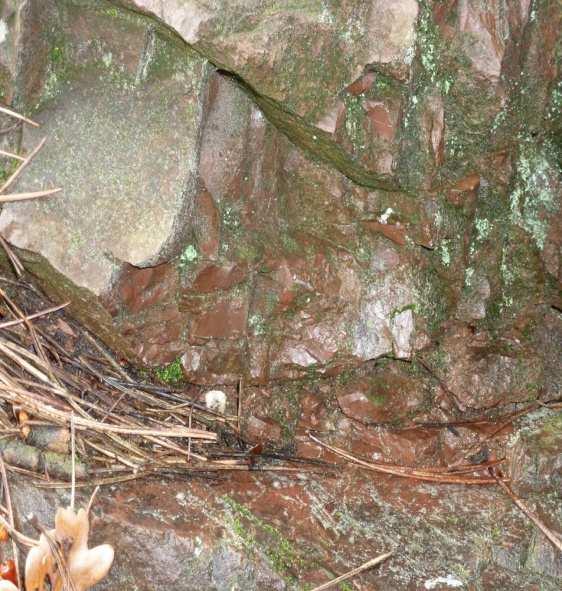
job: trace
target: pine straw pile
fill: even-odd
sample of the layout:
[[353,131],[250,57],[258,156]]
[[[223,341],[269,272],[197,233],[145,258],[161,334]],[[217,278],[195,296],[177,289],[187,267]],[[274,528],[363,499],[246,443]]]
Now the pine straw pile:
[[[253,454],[240,435],[240,416],[219,414],[182,390],[161,386],[133,377],[134,372],[128,372],[84,329],[64,316],[63,306],[42,307],[39,311],[27,313],[8,295],[7,290],[0,288],[0,297],[3,301],[0,312],[6,320],[0,324],[0,424],[3,435],[0,446],[9,470],[24,472],[40,487],[68,487],[75,478],[76,487],[109,484],[151,475],[175,475],[235,470],[267,470],[300,471],[313,462],[278,454]],[[13,282],[20,293],[27,291],[26,301],[40,302],[42,298],[32,286],[21,281]],[[0,278],[5,283],[11,280]]]
[[[63,317],[65,304],[52,307],[33,286],[24,281],[25,269],[9,243],[0,234],[0,241],[16,279],[0,277],[0,338],[0,452],[9,470],[27,474],[38,486],[51,487],[108,484],[146,476],[256,469],[295,471],[314,463],[280,455],[260,455],[259,462],[246,452],[252,447],[244,444],[240,432],[240,403],[237,417],[224,415],[187,396],[185,390],[176,390],[133,378],[84,328]],[[0,203],[57,197],[60,188],[46,189],[28,193],[6,193],[46,142],[44,137],[26,157],[0,149],[0,156],[17,162],[17,166],[0,188]],[[18,123],[38,127],[37,123],[5,107],[0,107],[0,112],[15,119]]]

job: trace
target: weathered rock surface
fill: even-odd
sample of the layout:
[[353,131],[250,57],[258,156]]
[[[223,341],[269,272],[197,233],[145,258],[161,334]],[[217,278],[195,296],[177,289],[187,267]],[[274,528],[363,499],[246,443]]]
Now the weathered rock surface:
[[122,3],[153,14],[176,31],[189,43],[206,55],[217,65],[241,76],[259,93],[286,105],[289,109],[313,122],[336,100],[340,91],[360,77],[367,66],[382,63],[404,76],[413,58],[416,20],[419,6],[414,0],[376,1],[369,3],[353,0],[342,3],[299,1],[287,4],[272,0],[262,1],[250,0],[201,2],[197,0],[163,3],[153,0],[134,0]]
[[113,273],[124,263],[142,267],[156,265],[185,233],[185,217],[193,197],[197,164],[197,139],[200,123],[199,96],[202,90],[206,62],[194,53],[171,46],[145,27],[123,20],[108,28],[108,18],[94,13],[89,14],[87,24],[78,8],[68,8],[59,12],[60,25],[66,31],[64,42],[51,48],[51,63],[44,80],[36,120],[43,125],[38,130],[26,131],[22,142],[28,152],[45,134],[50,139],[17,188],[24,191],[55,186],[64,187],[64,195],[52,200],[17,203],[2,212],[0,227],[5,237],[14,245],[40,254],[78,286],[86,287],[97,296],[110,289]]
[[[554,3],[412,2],[279,3],[273,2],[80,2],[73,0],[26,1],[19,9],[19,37],[8,39],[18,50],[15,97],[45,125],[39,132],[24,131],[23,144],[27,151],[44,132],[50,139],[17,185],[18,190],[62,184],[65,192],[52,200],[5,206],[0,217],[2,232],[52,296],[73,299],[75,314],[130,360],[155,365],[181,358],[187,378],[195,382],[233,384],[243,375],[253,383],[337,374],[384,356],[407,360],[442,336],[434,369],[456,395],[459,408],[486,408],[561,391],[547,343],[557,342],[556,309],[560,309],[560,181],[557,169],[560,102],[556,42],[560,16]],[[386,420],[371,408],[355,411],[342,397],[342,408]]]
[[[358,589],[388,588],[393,590],[466,588],[483,589],[558,589],[562,575],[562,562],[554,549],[498,488],[431,485],[343,468],[335,479],[312,474],[296,477],[238,474],[210,482],[196,479],[183,482],[146,481],[102,489],[93,508],[93,543],[111,543],[116,549],[116,560],[108,578],[99,585],[100,589],[126,588],[148,591],[161,586],[171,591],[248,589],[253,590],[291,590],[316,586],[384,551],[395,550],[394,556],[384,564],[353,579]],[[533,416],[517,444],[517,458],[512,462],[513,476],[526,482],[526,499],[553,528],[560,528],[560,487],[547,464],[557,460],[552,427],[561,418],[541,410],[543,417]],[[57,504],[68,504],[69,494],[35,489],[24,482],[13,480],[12,499],[20,517],[33,513],[46,525],[52,521]],[[413,462],[431,465],[437,448],[422,443],[427,433],[394,434],[397,447],[406,445],[406,440],[427,451]],[[365,430],[354,438],[355,452],[378,459],[375,443],[365,439]],[[89,497],[85,494],[76,501],[85,504]],[[385,457],[394,450],[386,447],[381,454]],[[23,529],[34,536],[28,525]]]

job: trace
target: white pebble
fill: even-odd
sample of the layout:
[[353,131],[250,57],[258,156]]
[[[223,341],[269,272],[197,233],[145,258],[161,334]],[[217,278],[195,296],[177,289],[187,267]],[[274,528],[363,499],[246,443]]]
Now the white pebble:
[[205,402],[206,408],[212,411],[216,412],[220,414],[224,414],[226,409],[226,395],[223,391],[217,390],[212,390],[205,393]]

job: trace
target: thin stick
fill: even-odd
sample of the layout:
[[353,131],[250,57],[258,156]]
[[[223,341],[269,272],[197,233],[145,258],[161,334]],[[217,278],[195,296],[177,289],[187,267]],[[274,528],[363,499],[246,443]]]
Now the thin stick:
[[60,310],[66,307],[70,304],[70,300],[60,305],[56,306],[40,311],[19,319],[5,322],[0,324],[0,329],[2,329],[18,325],[37,318]]
[[25,122],[34,127],[39,127],[39,124],[31,120],[8,108],[1,106],[0,107],[0,112],[8,115]]
[[[12,538],[21,544],[31,548],[39,544],[38,540],[35,540],[23,534],[11,526],[9,522],[0,514],[0,525],[6,529]],[[3,506],[1,510],[4,510]],[[7,514],[7,509],[5,511]]]
[[40,341],[38,338],[33,324],[25,319],[25,315],[15,302],[10,299],[4,290],[0,289],[0,294],[4,299],[15,315],[24,320],[26,326],[33,340],[37,352],[43,361],[44,361],[47,372],[53,381],[56,382],[48,358]]
[[[192,440],[190,437],[188,440],[187,461],[190,462],[191,458],[191,452]],[[192,429],[192,424],[193,406],[191,406],[190,409],[189,417],[188,422],[188,427]]]
[[74,413],[71,411],[70,420],[71,446],[71,493],[70,506],[73,511],[75,506],[76,478],[76,439],[75,434]]
[[244,378],[240,377],[239,382],[238,394],[237,415],[237,429],[239,436],[241,433],[241,416],[242,408],[243,386],[243,379]]
[[84,335],[88,340],[102,355],[115,369],[127,382],[132,383],[133,381],[123,369],[119,365],[98,343],[87,331],[84,331]]
[[43,191],[29,192],[10,194],[0,196],[0,202],[15,202],[19,201],[35,199],[45,197],[62,191],[62,188],[57,188],[55,189],[45,190]]
[[12,174],[5,182],[0,188],[0,193],[2,193],[10,187],[28,165],[35,156],[42,148],[46,141],[47,137],[44,137],[28,156],[24,158],[22,163]]
[[[367,469],[406,478],[410,478],[423,481],[447,484],[484,485],[494,484],[493,478],[482,478],[454,476],[454,473],[437,473],[405,466],[400,466],[389,464],[368,462],[357,457],[349,453],[342,449],[329,445],[323,442],[309,433],[309,437],[319,445],[331,451],[337,455]],[[481,469],[475,464],[474,471]]]
[[11,152],[0,149],[0,155],[22,161],[26,160],[25,159],[25,157],[23,157],[17,154],[11,153]]
[[94,490],[90,498],[86,509],[86,513],[89,515],[95,499],[100,489],[100,488],[99,484]]
[[24,269],[23,265],[17,256],[14,252],[5,238],[0,234],[0,242],[13,266],[17,277],[19,278],[23,275]]
[[383,562],[393,555],[393,552],[391,551],[368,561],[362,565],[336,578],[313,589],[312,591],[322,591],[331,588],[339,583],[349,579],[362,572]]
[[[8,517],[11,528],[15,530],[15,523],[13,509],[5,464],[1,452],[0,455],[0,469],[4,491],[6,496],[6,502],[8,513]],[[19,559],[18,547],[14,539],[12,539],[12,549],[18,589],[21,580],[20,576]]]
[[[176,426],[165,429],[154,429],[146,427],[128,427],[121,425],[110,424],[75,416],[75,427],[80,430],[90,429],[99,432],[132,435],[162,437],[189,437],[211,441],[217,441],[217,434],[213,432]],[[68,424],[68,413],[60,410],[50,405],[43,404],[37,401],[36,397],[26,392],[16,388],[4,388],[2,392],[4,399],[12,403],[20,404],[27,407],[32,413],[62,424]]]
[[512,490],[510,486],[509,486],[498,477],[493,469],[491,469],[490,473],[494,478],[499,486],[503,489],[513,502],[534,524],[548,539],[561,554],[562,552],[562,540],[539,519]]

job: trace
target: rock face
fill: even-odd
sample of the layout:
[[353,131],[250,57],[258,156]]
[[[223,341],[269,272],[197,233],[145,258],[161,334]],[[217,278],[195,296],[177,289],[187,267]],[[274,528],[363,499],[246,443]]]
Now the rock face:
[[[18,182],[17,191],[62,185],[65,192],[48,200],[5,205],[0,216],[0,230],[51,296],[72,299],[74,313],[114,348],[136,363],[159,365],[181,359],[187,379],[202,384],[234,384],[242,376],[254,383],[338,374],[384,356],[407,360],[423,348],[461,408],[485,408],[526,399],[561,388],[546,361],[547,343],[557,339],[552,310],[560,309],[560,180],[557,170],[560,97],[556,43],[560,15],[554,3],[456,1],[444,3],[408,0],[388,2],[198,2],[27,0],[16,9],[4,8],[5,41],[0,42],[0,61],[11,73],[4,93],[43,124],[41,130],[25,130],[21,143],[28,152],[45,133],[49,141]],[[341,404],[357,415],[356,403],[342,396]]]
[[[438,589],[461,588],[472,584],[483,589],[558,590],[562,573],[562,563],[557,552],[497,487],[442,486],[339,467],[338,478],[326,478],[325,474],[301,474],[296,478],[281,474],[238,473],[211,481],[195,478],[183,481],[144,481],[103,488],[92,509],[92,544],[109,543],[115,547],[115,562],[108,576],[97,589],[123,588],[150,591],[158,587],[178,591],[246,589],[250,591],[291,591],[319,585],[385,551],[401,549],[388,562],[353,579],[361,589]],[[510,461],[511,474],[524,485],[519,493],[554,529],[560,521],[560,417],[543,410],[529,418],[513,440]],[[405,460],[410,448],[414,464],[433,465],[447,437],[421,431],[377,433],[350,428],[342,437],[358,453],[376,459],[382,448],[383,455],[399,452]],[[35,488],[13,476],[11,483],[13,503],[25,534],[37,535],[25,518],[34,513],[42,525],[50,526],[57,506],[67,506],[70,494]],[[89,497],[78,489],[77,506],[85,506]],[[302,406],[309,419],[310,402]]]

